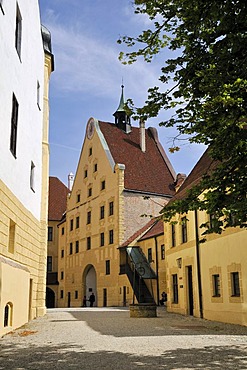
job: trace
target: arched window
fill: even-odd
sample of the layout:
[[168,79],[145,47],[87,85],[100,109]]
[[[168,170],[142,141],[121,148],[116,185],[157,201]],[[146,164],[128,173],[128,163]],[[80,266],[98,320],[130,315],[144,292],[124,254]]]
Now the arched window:
[[12,315],[13,307],[12,303],[8,302],[10,303],[7,303],[4,309],[4,327],[11,326],[12,326]]

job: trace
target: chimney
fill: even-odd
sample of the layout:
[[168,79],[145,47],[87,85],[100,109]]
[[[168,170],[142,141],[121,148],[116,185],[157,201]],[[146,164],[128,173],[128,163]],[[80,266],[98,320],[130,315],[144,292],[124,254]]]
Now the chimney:
[[146,149],[145,134],[145,124],[143,120],[141,118],[140,123],[140,145],[142,152],[144,152],[145,154]]
[[181,185],[182,185],[186,178],[186,174],[180,173],[178,173],[176,178],[175,187],[175,191],[177,192]]
[[72,172],[68,175],[68,187],[71,192],[72,189],[74,180],[74,176]]

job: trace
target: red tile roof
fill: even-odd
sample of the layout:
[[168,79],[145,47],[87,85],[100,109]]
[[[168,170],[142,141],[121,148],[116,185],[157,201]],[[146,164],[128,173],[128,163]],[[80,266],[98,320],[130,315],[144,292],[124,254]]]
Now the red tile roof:
[[[162,234],[160,228],[161,223],[162,225],[162,233],[163,231],[163,222],[160,220],[156,218],[153,218],[144,226],[136,232],[121,245],[121,247],[126,247],[130,245],[131,243],[137,239],[141,240],[143,239],[147,239],[144,235],[146,236],[149,232],[150,230],[150,234],[149,235],[155,236]],[[157,223],[160,226],[155,227]],[[153,230],[154,229],[153,233],[151,230]]]
[[146,152],[142,152],[140,146],[140,129],[136,127],[132,127],[131,133],[127,133],[120,129],[115,124],[103,122],[99,122],[100,128],[105,138],[115,163],[124,164],[125,166],[125,189],[168,195],[174,195],[174,178],[172,172],[174,171],[168,159],[169,158],[163,158],[167,155],[161,153],[162,149],[157,146],[161,145],[155,139],[153,134],[154,129],[145,129],[146,147]]
[[218,162],[212,159],[209,154],[209,149],[207,149],[196,164],[175,195],[170,202],[181,199],[185,198],[188,190],[199,183],[202,178],[203,174],[209,173],[214,169],[216,168]]
[[139,240],[143,240],[151,238],[164,234],[164,224],[163,220],[159,219],[157,221]]
[[66,210],[67,200],[67,194],[69,193],[69,189],[56,177],[49,177],[49,193],[48,214],[48,220],[51,221],[59,221],[61,220],[63,215]]

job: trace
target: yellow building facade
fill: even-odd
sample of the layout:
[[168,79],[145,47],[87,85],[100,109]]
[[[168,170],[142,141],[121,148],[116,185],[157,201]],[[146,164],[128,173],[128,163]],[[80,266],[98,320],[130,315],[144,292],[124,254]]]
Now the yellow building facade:
[[[53,70],[53,56],[51,52],[51,37],[49,31],[41,27],[39,13],[38,0],[28,5],[24,0],[3,2],[0,11],[0,33],[5,36],[1,43],[0,51],[2,67],[4,73],[1,77],[1,107],[0,111],[1,133],[0,151],[1,155],[0,176],[0,336],[24,324],[29,320],[46,313],[45,300],[47,239],[48,182],[49,160],[48,134],[49,124],[49,105],[48,98],[50,74]],[[26,34],[20,34],[21,26],[28,18],[29,22],[25,24]],[[33,130],[34,121],[37,129]],[[16,37],[16,44],[12,43]],[[33,39],[28,39],[31,34]]]
[[[157,215],[162,207],[173,195],[174,172],[158,140],[156,131],[150,129],[131,127],[129,119],[122,108],[123,96],[122,94],[119,108],[115,114],[115,124],[99,121],[93,118],[88,121],[86,133],[71,193],[68,199],[66,215],[66,219],[59,224],[59,251],[58,270],[59,290],[58,307],[75,307],[82,306],[84,296],[88,301],[90,294],[94,293],[96,300],[94,305],[101,306],[120,306],[127,305],[132,302],[133,294],[131,283],[126,273],[120,273],[120,253],[119,248],[129,237],[146,224],[146,219],[140,215],[147,214]],[[155,160],[158,167],[156,172],[154,165]]]
[[[202,235],[205,230],[199,227],[203,223],[210,222],[210,217],[206,212],[198,211],[191,211],[184,215],[178,215],[173,220],[174,224],[164,223],[164,242],[166,246],[167,278],[167,286],[168,300],[167,307],[168,311],[205,318],[210,320],[243,325],[247,325],[247,267],[246,263],[247,253],[246,247],[247,243],[247,231],[239,228],[227,228],[221,235],[215,234],[207,235],[204,243],[198,242],[205,237]],[[210,165],[211,161],[206,151],[175,196],[179,199],[183,197],[193,182],[198,180]]]

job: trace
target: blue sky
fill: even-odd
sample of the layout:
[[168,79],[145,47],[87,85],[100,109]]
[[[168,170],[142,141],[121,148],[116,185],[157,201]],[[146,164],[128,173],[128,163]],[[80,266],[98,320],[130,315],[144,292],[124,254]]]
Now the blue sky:
[[[162,63],[167,57],[167,51],[163,50],[161,55],[155,58],[153,62],[148,64],[141,60],[130,66],[123,66],[118,59],[119,53],[124,47],[116,43],[120,35],[137,35],[150,24],[147,17],[134,14],[132,1],[126,0],[39,0],[42,23],[51,31],[53,51],[55,59],[55,70],[51,77],[50,92],[50,176],[56,176],[67,185],[67,177],[70,172],[75,173],[85,133],[85,129],[87,122],[90,117],[109,122],[115,122],[112,115],[118,107],[121,90],[122,78],[125,86],[124,93],[126,98],[132,98],[137,106],[141,106],[147,97],[147,89],[152,86],[159,85],[158,80]],[[171,140],[177,134],[174,130],[158,126],[159,119],[154,119],[146,122],[146,127],[155,126],[158,130],[159,138],[176,172],[189,173],[201,155],[204,150],[203,146],[184,143],[178,153],[170,154],[167,149],[171,146]],[[170,116],[168,112],[161,112],[160,120]],[[138,126],[138,122],[132,122],[133,126]]]

